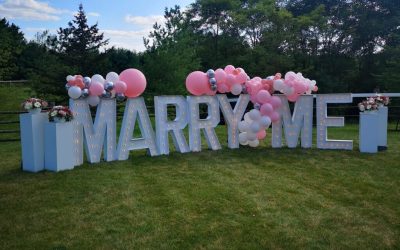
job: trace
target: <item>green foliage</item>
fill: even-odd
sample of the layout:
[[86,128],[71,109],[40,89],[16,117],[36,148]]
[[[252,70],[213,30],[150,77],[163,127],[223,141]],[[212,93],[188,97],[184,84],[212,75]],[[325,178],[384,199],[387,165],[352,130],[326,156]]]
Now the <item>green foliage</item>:
[[23,34],[15,24],[9,24],[5,18],[0,20],[0,80],[6,80],[17,79],[20,68],[18,64],[18,60],[24,48],[25,44],[25,40]]

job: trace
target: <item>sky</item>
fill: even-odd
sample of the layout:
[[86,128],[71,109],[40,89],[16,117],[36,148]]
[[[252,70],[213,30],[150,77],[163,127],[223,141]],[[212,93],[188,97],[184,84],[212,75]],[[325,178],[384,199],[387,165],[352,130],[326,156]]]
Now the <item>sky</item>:
[[143,43],[143,37],[147,36],[151,30],[155,22],[162,22],[165,7],[171,7],[178,5],[184,8],[195,0],[88,0],[0,0],[0,18],[4,17],[10,22],[15,24],[20,27],[25,36],[28,40],[32,39],[37,32],[41,32],[48,29],[51,33],[55,34],[59,27],[67,27],[67,23],[73,19],[80,3],[82,3],[87,16],[89,25],[92,25],[98,22],[98,27],[104,34],[106,39],[110,39],[109,47],[114,46],[139,51],[145,50]]

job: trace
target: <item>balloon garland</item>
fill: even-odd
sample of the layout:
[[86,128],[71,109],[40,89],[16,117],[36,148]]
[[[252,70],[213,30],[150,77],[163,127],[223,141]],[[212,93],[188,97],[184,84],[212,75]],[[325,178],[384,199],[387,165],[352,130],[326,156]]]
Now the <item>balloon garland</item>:
[[233,95],[250,94],[250,99],[253,104],[254,108],[245,114],[243,120],[239,122],[238,127],[240,132],[239,137],[239,141],[241,145],[248,145],[252,147],[257,147],[260,141],[266,137],[266,130],[270,127],[271,123],[279,121],[280,117],[278,110],[281,105],[281,98],[271,95],[276,91],[285,95],[289,101],[294,102],[303,94],[310,94],[317,91],[316,81],[303,77],[302,73],[287,72],[284,77],[279,73],[264,79],[257,77],[250,79],[245,71],[241,68],[236,68],[232,65],[228,65],[223,69],[220,68],[215,71],[211,69],[206,72],[196,71],[189,74],[186,79],[186,88],[192,94],[197,96],[202,95],[215,95],[217,92],[222,93],[232,93]]
[[105,79],[100,74],[96,74],[91,77],[83,77],[80,75],[74,75],[76,76],[68,75],[66,78],[67,82],[65,86],[71,99],[88,98],[88,102],[90,106],[96,106],[100,103],[100,98],[115,98],[119,101],[123,101],[126,97],[131,98],[139,96],[144,92],[147,84],[146,79],[143,73],[136,69],[127,69],[118,74],[114,72],[110,72],[107,74]]

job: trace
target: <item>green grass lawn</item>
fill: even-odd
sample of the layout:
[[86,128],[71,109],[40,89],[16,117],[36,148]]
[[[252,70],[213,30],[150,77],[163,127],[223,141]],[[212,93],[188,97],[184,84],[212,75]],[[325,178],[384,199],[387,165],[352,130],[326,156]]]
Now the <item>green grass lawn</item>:
[[[203,150],[199,153],[181,154],[174,152],[169,156],[151,157],[140,151],[132,153],[128,161],[96,164],[85,164],[70,171],[58,173],[45,172],[36,174],[25,173],[20,170],[20,147],[18,142],[0,143],[0,249],[112,249],[116,248],[131,249],[194,249],[324,248],[343,249],[400,248],[400,132],[389,131],[389,150],[374,155],[358,153],[358,126],[350,125],[345,128],[330,129],[330,137],[356,140],[354,151],[286,149],[271,149],[267,139],[261,147],[253,149],[246,147],[236,150],[225,149],[218,151]],[[218,130],[221,143],[226,146],[225,128],[221,126]]]

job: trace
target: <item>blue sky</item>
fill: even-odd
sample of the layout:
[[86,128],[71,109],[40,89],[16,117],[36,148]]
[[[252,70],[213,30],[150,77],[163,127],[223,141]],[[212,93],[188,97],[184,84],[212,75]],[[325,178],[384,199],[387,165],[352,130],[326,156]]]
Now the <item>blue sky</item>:
[[184,8],[195,0],[149,0],[145,1],[133,0],[65,0],[0,0],[0,18],[4,17],[11,22],[19,26],[28,40],[32,38],[36,32],[48,30],[54,34],[59,27],[66,27],[68,22],[73,19],[73,16],[81,2],[88,17],[89,24],[99,23],[99,28],[110,41],[110,46],[121,47],[138,51],[144,51],[142,36],[147,36],[155,21],[162,21],[165,7],[171,7],[178,5]]

